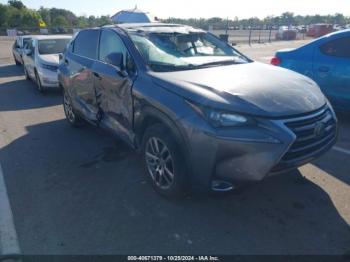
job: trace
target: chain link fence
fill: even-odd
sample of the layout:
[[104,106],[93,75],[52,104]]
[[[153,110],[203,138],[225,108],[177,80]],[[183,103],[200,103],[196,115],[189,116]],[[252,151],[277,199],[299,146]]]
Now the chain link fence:
[[[223,30],[209,29],[210,32],[225,40],[234,45],[237,44],[245,44],[264,43],[268,43],[273,41],[284,40],[302,40],[306,39],[305,32],[296,32],[292,37],[288,38],[278,37],[279,30],[273,29],[257,29],[227,30]],[[16,31],[18,35],[25,35],[48,34],[73,34],[81,29],[77,28],[56,27],[54,28],[47,28],[43,29],[35,28],[24,28],[10,29]],[[7,39],[8,32],[8,28],[0,28],[0,35],[1,39]],[[14,39],[14,37],[10,37],[10,39]]]

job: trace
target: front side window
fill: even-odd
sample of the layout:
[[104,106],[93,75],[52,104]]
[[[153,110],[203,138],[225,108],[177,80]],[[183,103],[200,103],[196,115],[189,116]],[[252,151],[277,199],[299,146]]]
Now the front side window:
[[63,53],[64,50],[68,43],[69,43],[70,39],[47,39],[43,40],[39,40],[38,43],[38,51],[40,55],[51,54],[56,54]]
[[31,42],[31,38],[24,38],[23,41],[23,48],[30,40]]
[[86,30],[79,32],[77,36],[74,41],[73,53],[78,55],[81,56],[92,59],[97,59],[97,51],[99,35],[99,30]]
[[117,54],[121,54],[123,57],[122,65],[116,65],[122,67],[122,69],[125,69],[129,71],[134,71],[134,65],[132,60],[128,52],[126,47],[120,37],[114,32],[110,30],[103,30],[101,34],[100,40],[99,55],[99,60],[101,61],[109,64],[113,64],[114,63],[110,60],[113,60],[113,56]]
[[204,66],[216,66],[224,64],[246,63],[249,60],[239,54],[236,50],[210,34],[203,32],[197,33],[149,33],[149,34],[133,33],[129,34],[135,45],[145,60],[151,67],[154,71],[167,71],[187,69],[193,69]]
[[35,51],[34,44],[34,40],[29,40],[31,41],[28,41],[24,47],[24,49],[28,50],[32,50],[31,51],[33,55]]
[[320,47],[321,52],[326,55],[331,56],[339,57],[350,58],[350,37],[343,37],[345,38],[341,38],[334,40],[333,40],[325,44]]

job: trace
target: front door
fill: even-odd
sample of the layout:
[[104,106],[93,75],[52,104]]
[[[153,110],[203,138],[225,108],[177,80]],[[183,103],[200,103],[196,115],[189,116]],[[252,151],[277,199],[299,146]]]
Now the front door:
[[[135,73],[133,63],[127,49],[118,34],[114,30],[106,29],[101,31],[98,62],[94,64],[93,70],[95,86],[96,98],[97,103],[100,110],[101,124],[115,132],[124,140],[129,143],[133,143],[133,134],[132,130],[133,114],[133,108],[132,89]],[[121,60],[115,59],[117,56]]]
[[29,76],[33,79],[35,79],[35,60],[34,62],[35,56],[35,41],[33,40],[31,40],[28,44],[26,48],[27,52],[30,51],[29,55],[24,54],[23,59],[25,68]]

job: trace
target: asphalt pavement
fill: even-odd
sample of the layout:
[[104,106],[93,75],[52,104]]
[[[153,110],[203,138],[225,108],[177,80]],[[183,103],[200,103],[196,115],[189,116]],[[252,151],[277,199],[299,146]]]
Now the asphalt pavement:
[[[146,180],[140,157],[115,137],[104,131],[87,125],[81,128],[73,128],[65,121],[62,106],[62,93],[58,90],[52,90],[43,95],[36,90],[34,83],[25,80],[22,68],[14,65],[10,50],[11,42],[0,42],[0,161],[20,247],[24,254],[218,254],[328,254],[350,254],[350,165],[350,121],[348,116],[340,116],[340,137],[336,147],[316,161],[295,171],[272,177],[260,183],[223,195],[193,195],[181,200],[171,201],[163,198],[154,192]],[[281,43],[252,46],[238,46],[238,49],[254,59],[266,62],[276,49],[298,46],[302,42]]]

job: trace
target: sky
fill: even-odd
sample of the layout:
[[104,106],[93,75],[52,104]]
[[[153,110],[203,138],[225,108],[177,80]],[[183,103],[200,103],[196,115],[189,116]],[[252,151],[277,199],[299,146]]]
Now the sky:
[[[228,17],[232,19],[236,17],[243,18],[249,18],[255,16],[261,18],[271,15],[277,16],[286,11],[292,12],[302,15],[311,15],[318,14],[325,15],[329,14],[342,13],[347,16],[350,16],[350,0],[230,0],[135,0],[44,0],[21,0],[27,7],[37,9],[41,6],[48,7],[64,8],[72,11],[77,15],[93,15],[97,16],[104,15],[113,15],[118,11],[124,9],[130,9],[136,6],[141,9],[149,12],[161,18],[175,17],[184,18],[197,18],[220,17],[224,18]],[[7,0],[0,0],[0,3],[7,3]]]

